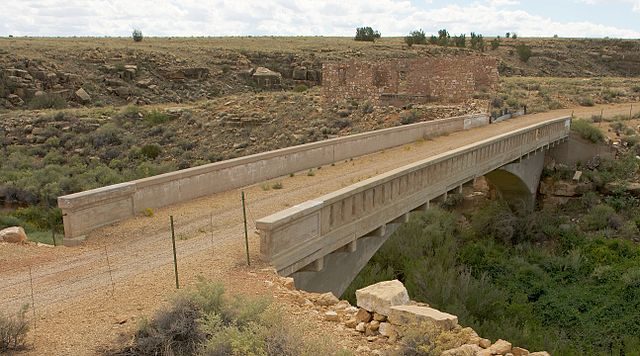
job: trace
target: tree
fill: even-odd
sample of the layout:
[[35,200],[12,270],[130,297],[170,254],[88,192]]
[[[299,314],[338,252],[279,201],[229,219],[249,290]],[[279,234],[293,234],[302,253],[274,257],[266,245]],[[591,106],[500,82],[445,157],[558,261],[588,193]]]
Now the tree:
[[515,33],[512,34],[512,39],[517,39],[517,34]]
[[442,29],[438,31],[438,41],[441,46],[448,46],[450,37],[450,35],[446,29]]
[[510,32],[507,32],[505,36],[506,38],[510,38],[511,34]]
[[454,45],[457,47],[461,48],[465,48],[466,46],[466,36],[465,34],[461,34],[461,35],[453,37]]
[[360,27],[356,28],[356,34],[354,39],[357,41],[367,41],[374,42],[376,38],[377,39],[381,38],[381,36],[380,32],[376,31],[373,30],[372,27],[367,26],[365,27]]
[[473,32],[471,34],[471,48],[479,50],[483,52],[485,48],[485,45],[483,37],[481,34],[477,34]]
[[411,32],[410,35],[405,37],[405,41],[410,48],[413,44],[426,44],[426,36],[423,30],[421,28],[420,30],[416,30]]
[[134,29],[132,35],[133,40],[136,42],[140,42],[143,40],[143,36],[142,31],[138,29]]

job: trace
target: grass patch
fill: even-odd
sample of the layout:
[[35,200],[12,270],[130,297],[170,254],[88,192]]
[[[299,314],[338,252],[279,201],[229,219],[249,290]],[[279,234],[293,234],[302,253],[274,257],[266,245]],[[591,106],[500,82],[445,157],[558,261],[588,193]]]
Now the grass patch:
[[603,142],[605,137],[603,133],[595,126],[588,122],[584,120],[574,120],[571,125],[571,130],[578,133],[581,137],[590,141],[594,143]]
[[67,107],[67,101],[59,95],[55,94],[45,93],[46,94],[35,96],[29,101],[28,106],[31,109],[62,109]]

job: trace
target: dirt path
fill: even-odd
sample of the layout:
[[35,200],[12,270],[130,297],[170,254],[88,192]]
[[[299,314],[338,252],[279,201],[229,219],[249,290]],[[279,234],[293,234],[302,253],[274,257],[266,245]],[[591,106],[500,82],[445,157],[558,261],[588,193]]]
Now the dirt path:
[[[185,203],[157,210],[153,217],[138,217],[94,231],[83,246],[75,248],[51,248],[0,244],[0,311],[17,311],[23,303],[32,303],[32,283],[36,328],[29,334],[32,354],[65,355],[95,354],[98,348],[120,342],[131,335],[141,317],[149,314],[168,301],[175,293],[169,222],[169,215],[173,215],[176,223],[177,246],[181,286],[192,284],[199,276],[222,281],[232,293],[271,294],[268,280],[274,279],[259,260],[259,239],[253,231],[256,219],[384,172],[439,153],[519,128],[572,113],[570,109],[522,117],[476,129],[411,144],[313,170],[313,176],[305,171],[245,188],[249,210],[250,251],[251,267],[246,267],[244,247],[240,190],[228,191]],[[605,115],[629,115],[629,104],[575,109],[576,116],[587,117],[605,111]],[[274,182],[282,183],[282,189],[272,189]]]

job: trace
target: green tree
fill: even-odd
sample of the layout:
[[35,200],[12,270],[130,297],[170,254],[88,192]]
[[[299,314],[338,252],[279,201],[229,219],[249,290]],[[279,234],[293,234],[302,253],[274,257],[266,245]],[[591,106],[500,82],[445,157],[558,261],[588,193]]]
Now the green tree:
[[354,39],[357,41],[368,41],[373,42],[377,39],[381,38],[381,35],[379,31],[376,31],[372,29],[372,27],[367,26],[365,27],[360,27],[356,28],[356,34]]
[[466,46],[466,36],[465,34],[461,34],[461,35],[453,37],[454,45],[457,47],[461,48],[465,48]]
[[516,48],[516,50],[521,61],[525,62],[529,62],[528,61],[532,55],[532,51],[531,48],[524,44],[519,44]]
[[405,42],[410,47],[414,44],[426,44],[426,36],[423,30],[421,28],[420,30],[416,30],[411,32],[410,35],[405,37]]
[[471,48],[474,49],[481,51],[484,51],[485,47],[485,45],[483,37],[481,34],[477,34],[473,32],[471,32],[471,38],[470,42],[471,44]]
[[132,37],[135,42],[140,42],[143,40],[143,36],[142,31],[138,29],[134,29],[132,33]]

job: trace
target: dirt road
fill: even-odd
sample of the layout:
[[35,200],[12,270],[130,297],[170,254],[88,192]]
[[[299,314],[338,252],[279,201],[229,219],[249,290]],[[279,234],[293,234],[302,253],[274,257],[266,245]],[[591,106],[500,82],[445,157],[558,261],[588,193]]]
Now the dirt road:
[[[269,294],[270,286],[264,281],[272,278],[258,258],[259,240],[253,231],[255,219],[415,161],[503,133],[553,118],[571,114],[572,110],[559,110],[551,112],[526,116],[476,129],[411,144],[313,170],[313,174],[302,172],[245,188],[248,206],[251,267],[247,267],[244,246],[240,190],[229,191],[155,211],[153,217],[141,216],[92,232],[83,246],[74,248],[54,248],[0,244],[0,311],[17,311],[25,302],[35,304],[35,328],[29,336],[32,354],[65,355],[96,354],[101,347],[127,341],[139,320],[167,302],[176,293],[169,223],[169,215],[174,216],[176,224],[178,267],[181,286],[191,285],[199,276],[222,281],[232,293]],[[605,115],[629,115],[629,104],[575,109],[576,116],[589,117],[604,109]],[[274,189],[275,182],[281,183],[282,189]],[[33,317],[33,309],[27,315]]]

